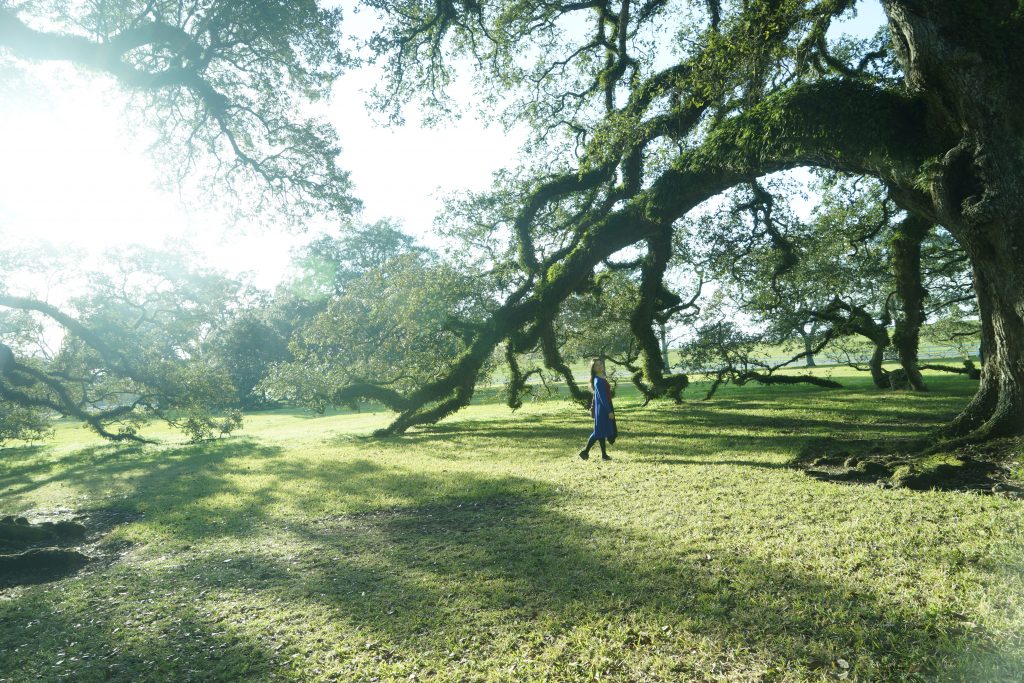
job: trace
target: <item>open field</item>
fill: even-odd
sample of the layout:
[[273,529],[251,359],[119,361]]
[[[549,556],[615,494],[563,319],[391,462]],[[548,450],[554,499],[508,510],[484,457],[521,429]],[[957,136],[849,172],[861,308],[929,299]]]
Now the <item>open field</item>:
[[242,434],[216,443],[189,446],[167,432],[161,445],[131,448],[103,443],[75,425],[62,424],[51,444],[6,448],[0,457],[0,513],[39,517],[80,513],[110,529],[91,549],[104,559],[66,581],[0,590],[0,680],[685,681],[1024,681],[1024,501],[971,493],[921,492],[821,483],[788,464],[824,438],[901,440],[926,434],[965,403],[977,384],[959,377],[929,375],[931,394],[876,392],[862,374],[838,368],[847,389],[728,387],[706,404],[695,386],[684,405],[656,404],[642,409],[624,387],[616,403],[623,435],[610,463],[574,457],[588,432],[586,414],[562,401],[532,403],[514,414],[497,404],[477,404],[437,426],[381,441],[366,437],[388,417],[370,413],[317,416],[285,412],[249,416]]

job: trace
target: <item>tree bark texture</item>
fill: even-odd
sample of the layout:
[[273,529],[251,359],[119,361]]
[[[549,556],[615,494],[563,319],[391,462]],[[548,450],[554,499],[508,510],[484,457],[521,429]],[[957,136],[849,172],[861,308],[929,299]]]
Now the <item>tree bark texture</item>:
[[919,213],[946,227],[966,249],[976,274],[976,287],[983,325],[983,346],[988,346],[978,394],[946,431],[953,436],[970,434],[973,440],[1024,432],[1024,108],[1020,107],[1024,93],[1024,18],[1017,3],[1007,0],[979,3],[952,1],[884,0],[894,41],[909,87],[920,94],[928,107],[923,126],[947,132],[948,150],[924,166],[926,181],[919,192]]
[[889,378],[889,373],[883,368],[885,347],[889,344],[873,340],[873,351],[868,363],[873,383],[877,389],[888,389],[892,387]]

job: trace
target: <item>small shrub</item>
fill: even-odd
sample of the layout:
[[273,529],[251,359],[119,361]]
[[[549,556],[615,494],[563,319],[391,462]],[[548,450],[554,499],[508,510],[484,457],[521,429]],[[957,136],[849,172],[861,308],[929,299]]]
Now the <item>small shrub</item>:
[[196,443],[226,436],[242,426],[244,419],[240,410],[228,410],[218,418],[207,413],[196,410],[188,413],[183,419],[176,421],[176,425],[189,439],[189,443]]

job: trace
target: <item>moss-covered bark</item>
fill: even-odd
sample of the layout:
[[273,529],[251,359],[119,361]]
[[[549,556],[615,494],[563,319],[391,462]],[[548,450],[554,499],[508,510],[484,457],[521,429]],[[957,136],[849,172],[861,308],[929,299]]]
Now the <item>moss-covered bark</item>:
[[634,373],[633,382],[648,400],[666,395],[679,403],[683,391],[689,384],[686,374],[665,375],[666,360],[663,355],[662,344],[653,327],[662,315],[679,303],[679,298],[666,290],[664,277],[671,255],[671,224],[664,224],[656,234],[647,240],[647,253],[641,263],[640,297],[630,319],[630,328],[639,345],[642,374]]
[[914,189],[905,188],[918,215],[946,227],[966,249],[973,267],[981,317],[985,357],[978,394],[946,431],[951,435],[978,440],[1000,435],[1024,433],[1024,189],[1024,110],[1019,106],[1024,90],[1024,16],[1018,3],[1004,0],[988,3],[970,3],[942,0],[926,3],[886,0],[884,4],[909,89],[918,93],[927,108],[926,127],[943,133],[947,143],[942,152],[925,163]]

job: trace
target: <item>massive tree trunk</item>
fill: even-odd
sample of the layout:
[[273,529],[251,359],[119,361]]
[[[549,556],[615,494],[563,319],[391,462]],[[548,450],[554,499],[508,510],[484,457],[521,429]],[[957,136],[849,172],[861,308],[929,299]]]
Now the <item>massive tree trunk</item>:
[[928,108],[928,119],[921,123],[949,136],[948,151],[925,167],[923,191],[917,191],[919,213],[946,227],[964,245],[976,273],[975,283],[988,345],[978,394],[947,430],[951,435],[969,435],[972,440],[1024,432],[1024,109],[1019,105],[1024,97],[1024,14],[1016,2],[1005,0],[988,2],[884,0],[895,45],[910,88],[920,93]]
[[1024,433],[1024,294],[1019,283],[1024,284],[1024,262],[1010,263],[997,252],[975,256],[975,277],[982,323],[982,346],[986,355],[982,369],[979,390],[971,402],[946,430],[950,436],[961,436],[975,432],[977,437],[986,438]]

